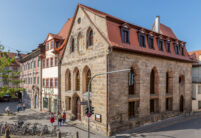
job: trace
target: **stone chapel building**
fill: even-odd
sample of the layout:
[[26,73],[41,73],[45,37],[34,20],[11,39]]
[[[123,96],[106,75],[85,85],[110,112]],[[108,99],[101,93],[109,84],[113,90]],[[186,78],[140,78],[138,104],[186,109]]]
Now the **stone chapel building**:
[[[94,79],[90,88],[91,96],[91,103],[94,108],[94,114],[91,118],[91,126],[93,130],[109,135],[118,131],[128,129],[148,122],[155,121],[179,114],[181,112],[190,111],[192,103],[191,97],[192,93],[192,58],[188,55],[185,42],[178,39],[170,28],[160,23],[159,17],[157,17],[152,29],[150,30],[124,21],[115,17],[80,4],[78,4],[73,19],[71,28],[67,40],[67,45],[62,47],[64,51],[61,58],[61,93],[62,109],[67,111],[68,118],[80,120],[80,122],[87,126],[87,117],[84,113],[84,106],[79,103],[86,100],[86,93],[88,90],[87,86],[92,76],[98,73],[126,69],[130,69],[130,71],[99,76]],[[130,83],[129,79],[133,79],[133,83]]]

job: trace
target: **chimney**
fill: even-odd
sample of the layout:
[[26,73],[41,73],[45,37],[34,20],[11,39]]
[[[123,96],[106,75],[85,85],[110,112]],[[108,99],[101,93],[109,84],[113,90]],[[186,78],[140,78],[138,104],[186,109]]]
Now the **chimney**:
[[155,20],[152,26],[152,31],[159,33],[160,33],[160,16],[156,16]]

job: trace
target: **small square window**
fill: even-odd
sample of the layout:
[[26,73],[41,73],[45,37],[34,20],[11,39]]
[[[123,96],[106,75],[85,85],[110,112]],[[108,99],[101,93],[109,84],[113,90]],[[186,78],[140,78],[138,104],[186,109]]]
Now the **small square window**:
[[148,36],[148,44],[150,49],[154,49],[154,38],[152,36]]
[[139,43],[141,47],[146,47],[145,42],[145,35],[140,33],[138,35]]
[[121,31],[121,38],[123,43],[129,43],[129,30],[124,28],[122,28]]
[[46,50],[49,50],[49,43],[47,43],[46,46]]
[[184,47],[180,45],[180,47],[181,55],[184,56]]
[[158,47],[160,51],[163,51],[163,40],[159,39],[158,42]]
[[53,41],[51,41],[51,49],[52,49],[54,45],[53,46]]
[[171,47],[170,48],[171,44],[170,46],[170,42],[167,41],[166,44],[166,51],[169,53],[171,53]]
[[179,45],[177,44],[174,45],[175,53],[175,54],[179,55]]

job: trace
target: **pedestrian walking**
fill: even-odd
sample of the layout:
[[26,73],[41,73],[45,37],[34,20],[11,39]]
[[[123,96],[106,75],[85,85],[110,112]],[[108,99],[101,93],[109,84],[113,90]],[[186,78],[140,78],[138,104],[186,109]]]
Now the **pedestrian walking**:
[[61,113],[58,113],[58,127],[61,126],[62,118],[62,117]]
[[62,117],[63,126],[66,122],[66,112],[64,110]]
[[5,109],[5,111],[9,116],[10,110],[9,106],[8,105]]
[[26,110],[26,104],[24,102],[22,106],[23,110]]
[[20,110],[20,104],[17,104],[17,112],[21,111]]
[[50,120],[50,122],[53,127],[55,119],[54,116],[54,115],[51,111]]

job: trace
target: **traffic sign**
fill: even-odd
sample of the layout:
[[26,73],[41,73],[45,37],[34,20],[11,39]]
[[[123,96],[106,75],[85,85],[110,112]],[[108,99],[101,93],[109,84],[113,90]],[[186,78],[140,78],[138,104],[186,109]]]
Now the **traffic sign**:
[[80,105],[87,105],[89,103],[86,101],[82,101],[84,102],[80,102]]

